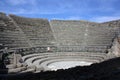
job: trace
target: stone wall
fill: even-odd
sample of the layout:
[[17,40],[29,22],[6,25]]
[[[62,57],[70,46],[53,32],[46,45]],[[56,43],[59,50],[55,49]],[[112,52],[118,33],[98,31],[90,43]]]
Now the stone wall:
[[116,38],[113,43],[113,46],[111,48],[111,53],[117,57],[119,57],[120,55],[120,38]]

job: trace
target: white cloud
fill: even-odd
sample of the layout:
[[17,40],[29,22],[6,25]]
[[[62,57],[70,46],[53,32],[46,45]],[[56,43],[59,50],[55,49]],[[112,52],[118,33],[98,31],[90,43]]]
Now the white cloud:
[[104,22],[115,20],[116,20],[120,19],[120,16],[102,16],[100,17],[96,17],[89,19],[92,21],[97,22],[101,22],[99,23]]
[[49,1],[43,1],[42,3],[42,0],[41,1],[39,0],[7,0],[9,1],[5,1],[9,4],[15,6],[15,8],[10,8],[10,9],[5,11],[5,12],[15,14],[54,14],[65,13],[63,12],[68,11],[64,9],[64,6],[62,6],[63,4],[61,6],[61,3],[58,3],[58,5],[53,4],[55,3],[50,3],[48,4]]
[[15,14],[35,14],[33,15],[38,14],[55,14],[64,13],[62,11],[58,11],[48,10],[39,10],[38,8],[34,8],[27,10],[29,9],[25,9],[21,8],[19,9],[8,11],[5,12],[12,14],[10,13]]
[[[7,0],[4,2],[6,2],[11,5],[6,5],[6,7],[1,7],[1,9],[3,9],[6,13],[19,14],[32,14],[36,15],[37,14],[49,14],[53,16],[56,14],[59,16],[59,15],[63,15],[63,17],[62,18],[56,17],[58,18],[52,18],[54,19],[71,20],[82,20],[87,18],[87,16],[89,16],[88,19],[92,21],[101,22],[108,21],[116,19],[119,19],[120,17],[120,16],[114,17],[115,15],[119,15],[120,12],[119,11],[115,9],[114,4],[117,0],[81,0],[79,3],[79,0],[73,0],[75,1],[69,0],[59,0],[61,1],[57,0]],[[108,15],[109,12],[109,15],[113,15],[113,17],[108,16],[96,17],[95,17],[91,19],[89,19],[90,15],[92,18],[92,16],[101,15],[103,14]],[[98,4],[93,4],[96,2]],[[92,2],[94,3],[91,3]],[[72,16],[69,16],[70,15]]]

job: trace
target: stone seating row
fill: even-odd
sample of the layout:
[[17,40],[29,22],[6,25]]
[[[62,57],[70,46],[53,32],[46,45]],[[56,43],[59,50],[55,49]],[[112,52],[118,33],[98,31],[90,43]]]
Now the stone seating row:
[[79,58],[77,59],[73,57],[72,59],[67,58],[69,59],[62,58],[64,59],[60,58],[61,59],[53,59],[44,61],[44,62],[37,66],[37,68],[43,68],[41,67],[45,68],[42,70],[46,71],[50,71],[53,70],[48,67],[48,66],[53,63],[55,62],[66,61],[81,61],[90,62],[92,64],[93,63],[100,62],[97,60],[90,60],[89,58],[87,59],[83,59]]
[[26,55],[22,57],[23,61],[25,61],[30,58],[35,56],[42,55],[42,56],[49,55],[58,55],[56,56],[63,55],[71,55],[71,56],[75,55],[79,55],[92,56],[103,56],[103,57],[107,54],[105,53],[99,53],[85,52],[56,52],[52,53],[40,53],[34,54]]
[[1,36],[0,41],[0,43],[5,44],[5,46],[8,46],[9,48],[22,47],[28,47],[29,46],[27,42],[26,43],[25,38],[20,31],[15,25],[13,21],[5,14],[0,14],[0,19],[1,23],[0,24],[1,24],[0,29],[1,27],[0,38]]
[[[85,56],[85,53],[81,53],[81,55],[78,51],[78,53],[67,53],[67,51],[65,56],[65,52],[64,52],[60,54],[60,52],[56,53],[56,54],[54,53],[50,53],[36,54],[27,55],[22,57],[23,61],[27,63],[29,67],[30,66],[35,66],[36,68],[36,70],[43,70],[41,69],[45,70],[44,66],[42,66],[43,63],[45,65],[50,64],[47,62],[55,61],[56,60],[57,62],[57,59],[62,59],[60,60],[68,59],[66,58],[73,60],[71,59],[76,59],[86,61],[91,61],[96,62],[94,61],[99,62],[109,59],[107,58],[110,58],[109,55],[103,54],[98,53],[98,56],[96,52],[96,56],[95,53],[87,54]],[[46,67],[48,66],[45,66],[45,68]]]
[[[62,46],[67,45],[81,45],[87,47],[87,45],[95,45],[99,46],[102,45],[106,45],[107,47],[111,46],[112,42],[112,41],[116,35],[115,36],[116,32],[117,29],[108,26],[95,23],[85,22],[76,21],[72,21],[52,20],[51,22],[50,20],[51,28],[52,30],[56,40],[58,43],[57,42],[58,47],[62,45]],[[96,47],[96,50],[94,51],[98,51]],[[98,50],[100,51],[102,51],[102,50]]]
[[[66,55],[62,53],[62,54],[48,53],[48,54],[47,53],[46,54],[44,53],[44,54],[33,54],[33,55],[26,55],[26,56],[24,56],[22,58],[24,62],[27,62],[28,66],[33,66],[34,63],[34,66],[38,64],[38,66],[41,60],[42,62],[44,62],[44,60],[47,60],[48,59],[48,61],[51,60],[53,57],[54,59],[58,59],[59,58],[61,59],[63,57],[63,59],[66,58],[66,56],[68,56],[68,54]],[[80,58],[80,59],[83,58],[84,59],[84,58],[87,59],[88,58],[90,60],[90,57],[92,60],[98,60],[98,61],[102,61],[105,60],[104,58],[106,57],[103,55],[103,56],[100,55],[98,56],[98,55],[94,55],[94,56],[93,55],[90,55],[88,56],[88,55],[80,55],[80,54],[76,54],[76,56],[75,56],[75,54],[69,55],[69,58],[73,58],[74,56],[77,57],[79,59]],[[62,57],[59,57],[62,56]],[[71,57],[70,57],[71,56]],[[103,56],[104,56],[104,57]]]
[[49,45],[53,43],[50,42],[53,40],[53,37],[50,27],[48,20],[44,19],[35,19],[29,18],[19,17],[14,15],[10,15],[10,16],[22,30],[26,36],[29,40],[32,45],[32,46],[36,47],[34,46],[47,45],[45,44]]
[[[89,58],[90,56],[77,55],[75,56],[76,55],[69,56],[63,55],[57,56],[59,55],[53,56],[55,55],[45,56],[46,55],[42,56],[38,55],[40,56],[35,56],[29,59],[28,58],[25,62],[29,65],[27,66],[36,65],[37,65],[38,62],[43,61],[44,61],[45,58],[45,60],[49,59],[47,60],[51,59],[55,58],[53,59],[61,58],[59,59],[63,58],[67,58],[67,57],[71,58],[71,59],[75,57],[79,59],[80,57],[80,59],[84,57],[86,59],[87,58],[91,59]],[[90,58],[95,59],[97,58],[99,62],[100,61],[105,59],[102,57],[94,56],[93,58],[93,56]],[[78,56],[79,56],[79,57],[78,58]],[[36,64],[36,62],[37,62],[37,63]]]

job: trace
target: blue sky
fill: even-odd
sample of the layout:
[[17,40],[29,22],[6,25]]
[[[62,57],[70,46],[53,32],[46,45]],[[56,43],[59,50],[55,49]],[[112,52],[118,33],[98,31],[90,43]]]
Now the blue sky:
[[18,15],[27,17],[42,18],[46,18],[50,20],[53,19],[71,20],[85,20],[97,22],[102,22],[109,21],[113,20],[120,19],[120,0],[0,0],[0,12],[4,12],[8,14],[10,14],[9,13]]

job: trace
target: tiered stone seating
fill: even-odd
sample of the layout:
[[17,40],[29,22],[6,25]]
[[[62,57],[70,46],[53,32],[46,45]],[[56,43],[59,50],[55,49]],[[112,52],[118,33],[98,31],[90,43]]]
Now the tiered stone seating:
[[37,54],[32,54],[24,56],[22,58],[25,63],[27,63],[27,64],[29,67],[34,66],[36,67],[37,72],[44,70],[44,71],[51,70],[51,69],[47,67],[49,65],[47,64],[53,63],[59,61],[57,62],[62,61],[75,61],[73,60],[80,61],[84,61],[94,63],[98,63],[102,61],[106,60],[110,58],[109,55],[108,55],[104,53],[97,53],[83,52],[73,52],[75,53],[71,52],[58,52],[56,53],[45,53],[39,54],[41,53]]
[[37,19],[29,18],[19,17],[14,15],[10,15],[10,18],[11,16],[14,20],[23,31],[24,32],[26,36],[29,40],[34,48],[35,47],[36,47],[48,45],[53,45],[54,41],[53,35],[48,21],[47,19]]
[[0,14],[0,43],[3,44],[5,45],[3,46],[8,46],[10,48],[16,48],[29,47],[28,43],[25,41],[25,38],[18,28],[15,26],[13,21],[7,16],[5,15],[7,14],[1,13]]
[[[119,49],[119,45],[113,45],[113,42],[115,38],[118,33],[118,26],[116,27],[110,26],[110,25],[94,23],[93,22],[79,21],[72,20],[70,21],[54,20],[50,21],[50,25],[48,21],[49,20],[44,19],[26,18],[13,15],[6,16],[6,14],[2,13],[0,13],[0,44],[3,44],[13,50],[17,53],[12,56],[9,57],[10,58],[11,57],[11,62],[14,62],[7,65],[6,64],[6,68],[8,68],[8,73],[16,73],[35,72],[45,71],[52,70],[47,66],[52,63],[63,61],[84,61],[92,63],[98,63],[115,57],[115,55],[110,55],[113,54],[108,51],[108,50],[112,50],[114,47],[114,50]],[[16,57],[17,62],[12,61],[14,57],[15,59]],[[20,59],[22,54],[22,60]],[[120,50],[117,51],[120,52]]]
[[106,22],[100,24],[104,25],[107,25],[115,28],[116,27],[120,27],[120,19],[118,20],[117,20]]
[[101,25],[105,25],[115,28],[113,29],[117,29],[116,34],[116,35],[120,35],[120,19],[118,20],[116,20],[107,22],[101,23]]
[[[50,22],[51,26],[51,27],[53,31],[53,33],[57,42],[58,50],[58,52],[60,47],[60,50],[61,52],[63,48],[63,52],[70,49],[74,49],[69,51],[79,51],[77,50],[92,52],[90,51],[95,52],[107,52],[107,49],[111,47],[113,39],[114,39],[115,35],[115,31],[117,30],[112,27],[106,26],[96,23],[81,21],[67,21],[57,20],[53,20]],[[66,48],[69,48],[65,50],[64,50],[66,46]],[[75,46],[76,48],[73,47]]]

